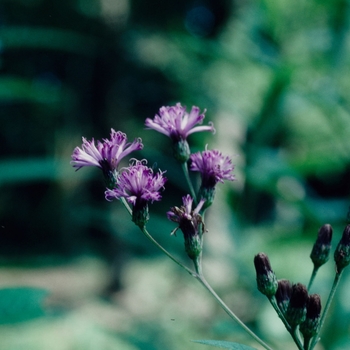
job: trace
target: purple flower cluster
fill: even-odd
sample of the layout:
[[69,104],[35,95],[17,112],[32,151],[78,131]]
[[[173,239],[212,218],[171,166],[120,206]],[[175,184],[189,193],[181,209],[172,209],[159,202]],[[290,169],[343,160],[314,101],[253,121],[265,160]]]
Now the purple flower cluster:
[[[196,126],[204,121],[206,109],[201,114],[199,108],[194,105],[188,114],[185,107],[178,103],[174,106],[161,107],[158,114],[153,119],[147,118],[145,124],[148,129],[153,129],[173,139],[173,147],[175,158],[183,164],[190,159],[190,170],[200,172],[203,180],[197,198],[202,198],[196,208],[192,210],[193,199],[189,196],[183,197],[183,204],[180,208],[174,207],[167,215],[169,219],[178,223],[181,230],[188,235],[195,235],[201,220],[200,210],[206,209],[213,201],[215,193],[215,186],[218,182],[231,181],[235,179],[232,173],[234,169],[231,159],[217,150],[205,150],[191,155],[187,139],[189,135],[196,132],[207,131],[216,132],[212,123],[206,126]],[[127,202],[133,205],[133,221],[141,226],[148,221],[148,202],[159,201],[161,198],[160,191],[164,186],[166,179],[161,171],[154,173],[152,169],[146,166],[146,161],[133,160],[129,167],[118,169],[121,160],[132,152],[143,148],[142,140],[139,138],[129,143],[124,133],[111,129],[110,139],[95,142],[94,138],[90,141],[83,137],[83,143],[81,147],[77,147],[73,150],[71,165],[78,169],[87,166],[94,166],[103,170],[107,184],[107,189],[104,196],[108,200],[125,198]]]
[[145,124],[148,129],[153,129],[168,136],[174,141],[186,140],[189,135],[196,132],[207,131],[215,132],[213,124],[209,122],[209,126],[194,126],[197,124],[201,124],[205,116],[206,109],[201,115],[199,107],[193,106],[189,114],[186,111],[186,107],[183,107],[179,102],[174,106],[164,106],[160,108],[159,115],[155,115],[154,119],[146,118]]
[[166,181],[166,177],[163,177],[164,172],[159,171],[158,173],[154,174],[153,170],[145,165],[145,161],[135,161],[135,163],[124,169],[118,177],[117,186],[113,189],[107,189],[105,196],[107,200],[118,199],[124,197],[127,201],[135,206],[138,202],[159,201],[161,198],[159,191],[163,188]]

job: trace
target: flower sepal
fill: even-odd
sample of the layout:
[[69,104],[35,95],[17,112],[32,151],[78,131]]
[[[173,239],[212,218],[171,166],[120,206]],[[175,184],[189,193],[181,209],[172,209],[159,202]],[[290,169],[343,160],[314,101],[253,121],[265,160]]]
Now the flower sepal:
[[205,228],[204,223],[202,217],[199,213],[204,203],[204,199],[202,199],[193,211],[192,208],[193,200],[190,195],[182,197],[183,204],[180,208],[175,206],[167,213],[168,219],[174,222],[178,222],[178,227],[173,230],[171,234],[175,234],[179,227],[183,233],[184,239],[185,250],[188,256],[195,262],[197,262],[201,255],[203,242],[202,243],[203,235]]
[[149,220],[149,209],[147,201],[136,201],[136,203],[133,207],[132,212],[132,221],[138,226],[142,229],[143,229]]
[[202,198],[206,200],[205,201],[203,205],[202,210],[203,211],[211,206],[215,199],[216,187],[205,187],[201,186],[198,193],[198,198]]
[[186,139],[181,139],[179,140],[175,140],[173,143],[173,154],[175,159],[181,163],[186,163],[189,159],[191,154],[189,145]]

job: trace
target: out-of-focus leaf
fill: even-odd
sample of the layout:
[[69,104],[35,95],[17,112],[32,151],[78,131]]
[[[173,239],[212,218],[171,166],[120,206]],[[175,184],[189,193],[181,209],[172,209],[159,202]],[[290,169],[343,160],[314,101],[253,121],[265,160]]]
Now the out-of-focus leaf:
[[43,306],[43,301],[48,294],[47,290],[38,288],[22,287],[17,288],[10,288],[0,289],[0,324],[8,324],[26,321],[35,318],[46,315]]
[[0,78],[0,101],[2,102],[6,101],[15,102],[22,102],[41,103],[52,106],[61,107],[60,104],[66,102],[66,97],[68,97],[60,85],[51,84],[47,82],[40,81],[34,81],[16,77],[9,76]]
[[59,161],[54,159],[42,158],[31,158],[27,159],[21,159],[4,161],[0,162],[0,186],[6,183],[27,182],[43,180],[56,180],[59,178],[65,178],[72,169],[67,160]]
[[228,349],[235,350],[256,350],[255,348],[242,344],[237,343],[233,342],[224,341],[210,340],[193,340],[193,342],[194,342],[206,345],[210,345],[215,347]]
[[49,49],[87,55],[93,55],[96,53],[97,45],[97,39],[95,38],[86,36],[72,31],[46,27],[38,27],[4,26],[0,31],[0,35],[2,42],[2,48],[12,48],[10,49],[18,48],[25,49],[23,48]]

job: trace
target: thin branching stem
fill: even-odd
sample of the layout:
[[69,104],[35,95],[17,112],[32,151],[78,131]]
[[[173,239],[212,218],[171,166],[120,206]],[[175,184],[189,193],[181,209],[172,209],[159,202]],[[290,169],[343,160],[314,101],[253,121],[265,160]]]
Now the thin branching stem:
[[291,335],[293,339],[299,350],[304,350],[304,348],[301,342],[299,334],[297,329],[295,328],[293,329],[289,324],[284,315],[278,306],[277,303],[275,296],[272,297],[268,299],[275,310],[280,319],[281,319],[287,330]]
[[[144,235],[156,246],[173,261],[191,275],[194,276],[197,274],[179,261],[153,238],[149,232],[147,230],[145,226],[144,227],[140,227],[141,230]],[[125,207],[129,213],[131,215],[132,215],[132,211],[130,207],[124,198],[122,198],[122,202]]]
[[327,314],[332,301],[338,286],[342,275],[343,270],[339,271],[341,272],[337,272],[334,281],[325,307],[321,317],[319,326],[318,331],[318,332],[313,338],[310,348],[310,350],[314,350],[313,349],[319,340],[319,334],[321,330],[325,320],[325,318]]
[[273,349],[269,346],[252,331],[246,326],[224,302],[217,294],[206,280],[203,275],[199,275],[198,273],[195,277],[217,301],[225,312],[236,322],[240,325],[242,329],[243,329],[262,346],[267,350],[271,350]]
[[[239,319],[217,294],[206,280],[204,277],[202,272],[201,255],[199,257],[197,261],[194,261],[196,272],[193,271],[179,261],[156,241],[147,230],[145,226],[141,227],[140,228],[143,234],[157,247],[173,261],[187,272],[198,280],[212,295],[220,305],[227,314],[235,321],[253,338],[261,345],[267,350],[274,350],[270,347],[252,331]],[[132,215],[132,211],[130,207],[124,198],[122,198],[122,202],[125,207],[131,216]]]
[[184,175],[185,175],[186,181],[189,187],[190,192],[195,204],[197,205],[198,204],[197,199],[196,193],[193,186],[192,182],[189,175],[188,167],[186,162],[184,162],[183,164],[182,162],[182,167]]
[[314,266],[310,279],[307,289],[309,292],[311,288],[311,287],[316,276],[319,268],[319,266],[314,265]]
[[274,296],[272,296],[269,300],[272,306],[275,310],[278,316],[282,321],[286,328],[289,333],[293,332],[292,331],[292,329],[288,322],[284,316],[284,315],[280,309],[277,304],[276,297]]

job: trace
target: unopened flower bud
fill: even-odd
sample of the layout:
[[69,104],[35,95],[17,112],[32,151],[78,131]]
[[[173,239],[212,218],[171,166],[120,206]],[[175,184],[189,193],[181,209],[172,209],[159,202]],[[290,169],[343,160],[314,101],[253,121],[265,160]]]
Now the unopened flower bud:
[[292,292],[289,304],[285,316],[291,327],[295,327],[299,324],[304,321],[306,314],[306,307],[308,299],[308,293],[306,288],[302,283],[297,283],[292,286]]
[[263,294],[270,298],[275,295],[276,291],[277,291],[278,285],[277,279],[274,272],[272,271],[268,256],[264,253],[260,253],[255,256],[254,261],[255,268],[257,277],[257,286],[259,291]]
[[292,285],[290,281],[285,279],[283,279],[278,281],[278,287],[275,295],[277,302],[278,305],[283,314],[285,314],[287,310],[292,292]]
[[345,228],[341,239],[336,249],[334,254],[334,258],[336,265],[337,269],[337,273],[340,273],[350,262],[350,224]]
[[328,261],[331,247],[332,233],[333,231],[331,225],[327,224],[324,224],[319,230],[317,239],[313,247],[310,257],[313,262],[315,267],[317,268],[321,266],[327,262]]
[[307,309],[305,321],[300,325],[300,330],[304,337],[305,338],[310,338],[317,334],[320,319],[321,307],[321,300],[319,295],[317,294],[313,294],[309,296],[307,304]]

